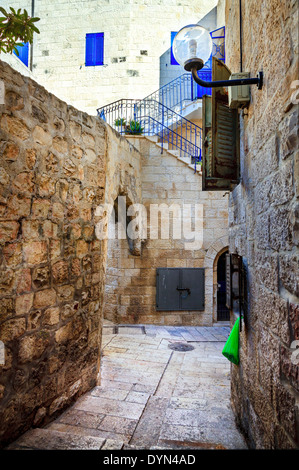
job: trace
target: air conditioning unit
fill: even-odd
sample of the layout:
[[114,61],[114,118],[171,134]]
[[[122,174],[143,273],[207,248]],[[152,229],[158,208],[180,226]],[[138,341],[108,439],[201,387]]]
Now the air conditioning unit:
[[[250,99],[250,89],[249,85],[242,85],[238,86],[228,87],[228,91],[229,107],[235,109],[245,107],[249,105]],[[230,80],[237,79],[241,79],[250,78],[250,72],[243,72],[241,73],[234,73],[230,76]]]

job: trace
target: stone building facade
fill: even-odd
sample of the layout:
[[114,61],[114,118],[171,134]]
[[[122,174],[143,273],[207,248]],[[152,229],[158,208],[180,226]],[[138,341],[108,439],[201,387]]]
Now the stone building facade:
[[0,78],[5,84],[5,105],[1,105],[0,232],[0,342],[1,347],[0,382],[0,401],[1,443],[11,440],[34,424],[46,422],[77,397],[96,384],[99,367],[104,277],[106,261],[105,243],[95,236],[96,207],[105,201],[106,168],[107,154],[112,154],[119,145],[124,155],[137,153],[127,141],[115,134],[111,143],[105,123],[67,105],[29,78],[22,76],[3,62],[0,62]]
[[[80,395],[97,383],[99,366],[103,304],[108,318],[119,322],[209,325],[215,320],[215,291],[217,284],[215,269],[219,253],[227,248],[227,195],[202,193],[200,189],[201,175],[170,151],[162,150],[156,143],[144,138],[136,138],[130,143],[102,121],[77,110],[54,96],[30,78],[21,75],[4,62],[0,62],[0,79],[5,83],[5,104],[1,106],[1,146],[0,255],[1,267],[0,290],[0,345],[4,347],[5,356],[0,366],[0,397],[1,443],[7,442],[34,425],[45,424]],[[129,250],[127,240],[119,240],[123,244],[117,252],[109,246],[109,241],[98,236],[96,230],[102,219],[98,209],[106,203],[113,204],[118,195],[125,195],[131,204],[143,202],[147,208],[150,203],[199,202],[203,205],[203,246],[196,251],[185,251],[178,240],[136,240],[133,254]],[[202,312],[157,312],[155,308],[155,270],[159,263],[164,267],[205,267],[206,309]]]
[[[119,188],[119,164],[133,168],[139,165],[140,202],[145,206],[147,215],[147,237],[142,241],[140,252],[131,254],[127,239],[118,239],[108,240],[108,249],[104,314],[105,318],[117,323],[136,323],[151,324],[212,326],[213,322],[217,322],[217,265],[219,256],[228,249],[228,195],[222,192],[205,192],[201,190],[201,171],[194,172],[194,167],[183,158],[177,157],[175,151],[164,149],[161,154],[161,148],[156,142],[145,137],[134,136],[127,139],[140,151],[140,161],[128,165],[126,159],[120,158],[118,165],[113,164],[114,171],[113,178],[107,176],[107,181],[112,181],[106,191],[112,203],[119,194],[126,194],[131,204],[138,201],[132,192],[129,178],[124,186]],[[156,306],[157,284],[157,268],[203,268],[205,272],[204,295],[204,309],[200,311],[190,310],[181,310],[159,311]],[[197,203],[202,209],[202,220],[195,226],[195,212],[192,213],[191,224],[201,233],[202,239],[191,243],[185,237],[182,229],[180,239],[175,238],[173,231],[173,222],[177,216],[187,216],[188,204],[194,212]],[[161,219],[158,223],[158,233],[151,237],[151,230],[156,223],[151,211],[155,205],[159,206],[164,204],[168,208],[177,205],[178,213],[170,213],[169,224],[169,237],[162,238]],[[198,283],[197,289],[202,289]]]
[[[217,5],[217,0],[90,0],[71,1],[67,0],[40,0],[34,4],[34,16],[40,17],[38,24],[40,34],[35,35],[32,50],[32,71],[36,80],[57,96],[79,109],[95,116],[97,108],[122,98],[141,99],[160,88],[160,58],[167,50],[169,59],[172,31],[177,31],[187,24],[196,23]],[[104,65],[92,66],[85,66],[85,35],[92,33],[104,33]],[[31,14],[32,0],[2,0],[1,5],[5,7],[24,8]],[[179,68],[170,64],[168,59],[167,66],[163,62],[163,75],[168,74],[164,69]],[[171,72],[167,81],[172,79]],[[185,73],[181,67],[180,73]]]
[[[232,403],[238,422],[246,435],[250,446],[260,448],[296,448],[299,444],[299,366],[295,351],[299,339],[298,206],[299,190],[298,109],[298,2],[293,0],[277,1],[242,1],[243,59],[243,70],[251,72],[252,77],[262,69],[264,73],[264,85],[261,91],[251,86],[251,103],[241,114],[241,182],[230,195],[229,208],[229,240],[230,251],[241,255],[248,271],[249,306],[245,326],[240,335],[240,366],[232,366]],[[232,72],[238,72],[240,68],[239,17],[239,2],[226,0],[226,41],[227,63]]]

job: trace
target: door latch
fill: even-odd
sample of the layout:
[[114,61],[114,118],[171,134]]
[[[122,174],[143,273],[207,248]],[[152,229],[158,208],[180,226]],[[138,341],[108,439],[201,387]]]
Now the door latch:
[[177,291],[187,291],[187,294],[183,296],[182,294],[182,298],[184,299],[187,298],[189,294],[190,295],[191,294],[191,290],[188,288],[181,288],[177,287]]

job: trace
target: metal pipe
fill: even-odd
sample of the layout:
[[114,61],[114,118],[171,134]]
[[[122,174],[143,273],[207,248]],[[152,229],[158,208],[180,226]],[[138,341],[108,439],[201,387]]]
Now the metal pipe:
[[[33,69],[33,41],[30,45],[30,71],[34,70]],[[31,17],[34,17],[35,9],[35,0],[31,0]]]
[[227,87],[231,86],[250,85],[256,84],[258,87],[258,89],[261,89],[263,85],[263,72],[259,72],[259,74],[256,78],[236,79],[231,80],[211,81],[205,81],[199,78],[198,74],[198,70],[196,67],[192,67],[191,70],[194,81],[205,88]]
[[239,0],[239,17],[240,35],[240,72],[244,71],[243,70],[243,59],[242,42],[242,35],[243,37],[242,30],[242,0]]

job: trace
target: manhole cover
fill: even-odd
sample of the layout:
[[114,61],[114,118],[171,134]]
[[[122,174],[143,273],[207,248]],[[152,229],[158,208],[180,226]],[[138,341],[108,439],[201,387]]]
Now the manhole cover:
[[193,346],[186,343],[176,342],[168,345],[169,348],[173,350],[178,351],[184,352],[194,350],[194,348]]

